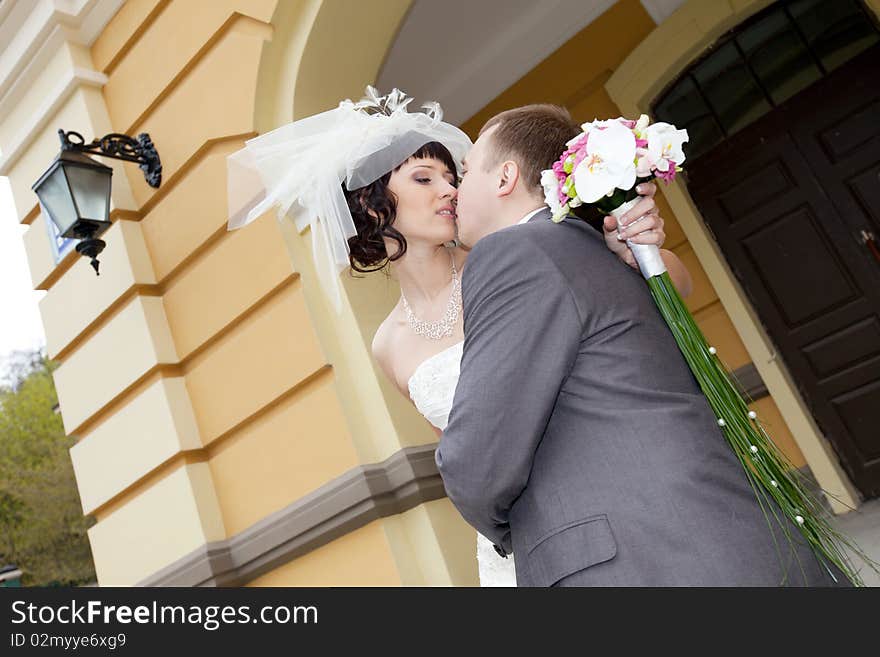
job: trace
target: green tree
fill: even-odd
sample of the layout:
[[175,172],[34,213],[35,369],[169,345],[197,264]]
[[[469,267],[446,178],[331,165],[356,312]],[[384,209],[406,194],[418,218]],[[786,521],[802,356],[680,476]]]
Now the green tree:
[[22,585],[78,585],[95,581],[94,566],[86,531],[95,521],[83,514],[69,452],[75,440],[66,436],[60,415],[53,410],[58,401],[51,372],[59,365],[48,358],[42,350],[13,353],[7,362],[5,379],[0,384],[0,538],[0,564],[13,563],[23,570]]

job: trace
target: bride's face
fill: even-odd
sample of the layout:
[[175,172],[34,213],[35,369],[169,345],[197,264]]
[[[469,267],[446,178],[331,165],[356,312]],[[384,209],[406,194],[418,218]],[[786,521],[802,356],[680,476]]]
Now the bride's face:
[[387,187],[396,196],[396,216],[393,227],[405,236],[407,242],[419,241],[439,245],[454,239],[456,235],[456,205],[457,199],[456,174],[439,160],[431,158],[413,158],[405,163],[397,170],[393,172]]

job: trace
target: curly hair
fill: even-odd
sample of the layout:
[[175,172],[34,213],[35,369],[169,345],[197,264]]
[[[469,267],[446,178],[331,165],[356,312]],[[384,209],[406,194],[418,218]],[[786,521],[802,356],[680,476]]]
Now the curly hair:
[[[396,218],[397,199],[388,186],[393,172],[388,172],[376,181],[364,187],[349,191],[343,182],[342,188],[358,234],[348,239],[350,264],[353,271],[368,273],[384,269],[391,262],[397,260],[405,254],[407,249],[406,239],[393,225]],[[428,142],[393,170],[398,171],[405,163],[414,158],[436,159],[443,163],[454,175],[457,171],[454,159],[448,149],[439,142]],[[384,237],[397,243],[397,250],[391,256],[387,252]]]

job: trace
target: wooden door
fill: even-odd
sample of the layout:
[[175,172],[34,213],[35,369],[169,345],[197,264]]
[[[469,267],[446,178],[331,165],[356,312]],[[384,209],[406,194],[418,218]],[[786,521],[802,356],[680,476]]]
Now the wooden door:
[[866,497],[880,496],[880,262],[866,237],[880,234],[880,45],[870,48],[697,159],[687,167],[688,188],[734,272],[744,288],[825,436],[831,441],[852,481]]

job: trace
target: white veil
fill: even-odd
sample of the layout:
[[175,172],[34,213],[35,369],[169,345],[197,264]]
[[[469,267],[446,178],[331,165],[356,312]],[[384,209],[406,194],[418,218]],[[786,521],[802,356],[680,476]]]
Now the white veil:
[[428,142],[438,141],[449,149],[458,167],[472,144],[466,134],[458,128],[442,121],[442,111],[438,103],[425,104],[422,112],[408,112],[406,106],[413,100],[397,89],[381,97],[373,87],[367,86],[367,96],[357,103],[347,99],[334,109],[290,123],[246,141],[245,147],[227,156],[228,230],[240,229],[275,206],[278,220],[290,217],[300,232],[308,225],[312,231],[313,257],[320,282],[338,312],[341,308],[339,273],[349,266],[348,239],[357,232],[340,184],[351,190],[368,185],[395,168]]

